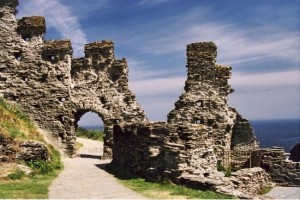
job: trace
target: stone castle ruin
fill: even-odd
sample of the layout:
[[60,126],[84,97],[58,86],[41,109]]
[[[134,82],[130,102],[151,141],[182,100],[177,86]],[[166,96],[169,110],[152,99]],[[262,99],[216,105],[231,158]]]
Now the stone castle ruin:
[[[183,184],[198,188],[212,188],[223,193],[245,197],[271,185],[269,175],[260,167],[264,157],[269,162],[280,149],[268,149],[262,154],[250,124],[235,109],[228,106],[227,97],[233,90],[228,83],[231,73],[231,67],[216,64],[217,48],[215,44],[211,42],[194,43],[187,46],[187,65],[188,75],[185,85],[185,91],[175,104],[175,108],[168,114],[168,121],[152,123],[148,120],[133,94],[128,88],[128,68],[126,59],[115,59],[114,54],[114,44],[110,41],[93,42],[85,45],[85,58],[72,58],[72,49],[70,40],[43,40],[46,29],[44,17],[39,16],[27,17],[17,20],[15,16],[18,0],[0,0],[0,94],[9,101],[16,104],[33,119],[37,126],[45,132],[45,137],[55,146],[69,156],[75,156],[76,125],[82,115],[91,111],[97,113],[105,124],[104,151],[103,158],[113,158],[112,163],[123,169],[152,180],[157,181],[168,179],[176,183]],[[233,165],[239,171],[232,173],[232,177],[225,177],[219,168],[227,169]],[[299,172],[300,165],[294,162],[289,167]],[[288,178],[292,180],[300,177],[299,173]],[[275,160],[281,157],[279,152]],[[268,166],[274,166],[270,162]]]

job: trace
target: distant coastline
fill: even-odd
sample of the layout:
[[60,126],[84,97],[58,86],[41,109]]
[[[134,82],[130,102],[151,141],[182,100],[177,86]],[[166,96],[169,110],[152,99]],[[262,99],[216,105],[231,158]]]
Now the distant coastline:
[[[260,147],[265,148],[273,146],[277,146],[284,147],[285,151],[289,152],[293,146],[300,142],[300,119],[283,119],[279,120],[249,120],[254,129],[255,134],[257,138],[260,143]],[[83,128],[93,130],[102,130],[105,128],[102,126],[88,125],[84,125]]]
[[283,119],[279,120],[250,120],[250,122],[254,129],[256,137],[260,143],[260,147],[265,148],[273,146],[277,146],[284,147],[285,151],[288,152],[297,144],[300,142],[300,119]]

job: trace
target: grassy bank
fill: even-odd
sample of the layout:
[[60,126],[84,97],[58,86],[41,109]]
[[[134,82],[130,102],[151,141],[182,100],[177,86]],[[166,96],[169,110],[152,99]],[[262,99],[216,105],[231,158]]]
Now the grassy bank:
[[17,198],[26,199],[48,199],[48,189],[52,181],[57,177],[58,173],[62,170],[63,166],[60,161],[60,157],[59,152],[50,147],[52,155],[52,161],[50,162],[41,161],[37,161],[29,163],[22,163],[29,165],[32,171],[28,176],[23,171],[18,170],[8,175],[8,177],[0,180],[0,199],[19,199]]
[[162,184],[160,183],[147,182],[145,179],[139,178],[133,175],[123,171],[119,169],[112,165],[107,165],[106,170],[117,178],[118,178],[118,181],[127,187],[148,198],[153,199],[232,199],[233,197],[225,195],[220,194],[212,191],[207,190],[205,191],[197,190],[178,185],[168,182]]
[[76,136],[79,137],[90,139],[101,141],[103,141],[103,131],[99,130],[88,130],[81,127],[78,127],[77,131],[76,132]]
[[[42,135],[35,128],[29,117],[21,111],[15,106],[7,103],[4,99],[0,97],[0,143],[3,138],[7,138],[14,141],[13,150],[11,151],[18,151],[18,142],[25,141],[38,141],[44,143],[48,148],[51,157],[51,161],[44,161],[40,160],[27,162],[22,161],[8,162],[10,159],[10,155],[3,155],[2,160],[0,160],[0,199],[15,199],[19,198],[24,199],[28,198],[33,199],[48,198],[48,188],[53,180],[61,170],[63,166],[60,160],[60,156],[59,152],[45,142]],[[19,164],[31,171],[28,175],[23,170],[19,169]]]

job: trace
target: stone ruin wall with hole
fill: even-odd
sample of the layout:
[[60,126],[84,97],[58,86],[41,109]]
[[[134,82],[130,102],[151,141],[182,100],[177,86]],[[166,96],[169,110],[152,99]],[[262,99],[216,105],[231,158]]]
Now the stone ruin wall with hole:
[[218,164],[228,168],[234,160],[240,168],[251,156],[238,156],[235,152],[246,152],[258,150],[258,144],[250,124],[234,109],[229,107],[227,103],[228,96],[233,90],[228,83],[231,73],[231,67],[216,64],[217,47],[213,42],[194,43],[187,46],[187,67],[188,75],[185,85],[185,91],[175,104],[175,108],[168,114],[168,122],[162,122],[150,123],[137,102],[134,95],[128,88],[128,70],[126,59],[116,60],[114,56],[114,44],[109,41],[96,42],[85,45],[85,58],[72,59],[71,41],[67,40],[55,40],[45,41],[43,37],[46,29],[45,19],[39,16],[22,18],[18,21],[15,17],[18,0],[0,0],[0,94],[12,103],[16,104],[24,111],[29,114],[51,143],[71,157],[75,154],[75,132],[78,121],[83,114],[90,111],[97,113],[103,120],[105,127],[104,150],[104,158],[113,157],[113,163],[126,170],[155,181],[162,181],[168,179],[180,184],[184,184],[197,188],[211,188],[223,193],[230,194],[246,198],[263,188],[271,185],[269,176],[260,168],[243,169],[233,173],[232,177],[224,177],[224,173],[217,170]]
[[136,101],[135,96],[128,88],[128,70],[126,59],[117,60],[114,56],[114,44],[109,41],[96,42],[85,45],[85,58],[73,59],[70,40],[55,40],[45,41],[43,38],[46,28],[44,17],[37,16],[27,17],[17,20],[15,16],[18,0],[0,0],[0,94],[9,101],[18,104],[22,110],[29,114],[40,128],[47,132],[45,136],[57,147],[64,150],[66,154],[70,156],[74,155],[75,131],[78,121],[82,115],[89,111],[97,113],[102,119],[105,125],[105,142],[104,157],[111,157],[113,143],[112,138],[113,125],[122,122],[148,122],[147,118]]

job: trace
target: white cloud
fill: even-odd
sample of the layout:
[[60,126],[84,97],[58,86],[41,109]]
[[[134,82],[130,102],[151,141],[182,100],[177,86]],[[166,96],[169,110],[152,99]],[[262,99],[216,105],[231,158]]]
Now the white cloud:
[[[300,86],[300,72],[298,69],[293,71],[279,72],[275,72],[259,74],[240,74],[238,73],[233,75],[233,76],[229,81],[233,88],[241,86],[245,87],[256,86],[266,87],[272,86],[276,87],[281,86]],[[167,94],[174,94],[174,93],[179,95],[183,90],[186,78],[186,76],[174,76],[176,77],[160,78],[155,78],[144,80],[138,80],[129,82],[130,87],[136,94],[144,96],[156,95]]]
[[[300,53],[299,45],[300,41],[300,35],[296,32],[290,32],[272,27],[268,29],[265,27],[255,29],[256,34],[253,35],[254,30],[248,29],[243,29],[233,24],[215,21],[216,22],[209,22],[189,24],[188,26],[179,25],[175,25],[165,33],[157,33],[153,39],[148,40],[143,49],[144,52],[157,55],[163,54],[180,53],[184,52],[187,44],[200,41],[213,41],[217,44],[219,53],[218,60],[225,64],[235,64],[261,60],[272,59],[277,60],[277,59],[295,63],[299,63]],[[172,35],[168,34],[172,31]],[[175,31],[177,30],[183,30],[181,31]]]
[[300,88],[300,70],[293,70],[295,71],[275,72],[266,73],[258,74],[238,74],[240,73],[233,74],[232,79],[231,77],[230,83],[234,86],[299,86]]
[[135,58],[128,58],[127,60],[129,68],[129,74],[130,82],[133,81],[144,80],[149,79],[153,79],[154,77],[158,78],[159,77],[165,77],[170,76],[170,73],[176,73],[177,71],[173,69],[172,70],[165,68],[158,68],[157,66],[149,67],[149,63],[145,62],[147,61],[142,61]]
[[44,0],[28,0],[24,0],[19,2],[25,4],[20,7],[18,17],[38,15],[45,16],[47,24],[46,23],[47,27],[56,29],[62,36],[64,38],[71,39],[72,44],[74,53],[74,56],[82,56],[84,46],[87,42],[87,38],[78,21],[77,17],[72,13],[68,7],[64,5],[58,0],[50,0],[52,1]]
[[[138,46],[139,50],[145,54],[159,56],[163,55],[168,56],[181,56],[185,54],[186,45],[193,42],[206,41],[214,41],[218,48],[218,62],[224,64],[228,64],[232,65],[241,64],[252,62],[278,61],[278,60],[295,65],[300,65],[300,38],[299,31],[292,31],[283,24],[272,24],[267,21],[260,21],[260,23],[252,25],[241,25],[236,21],[232,21],[211,17],[212,13],[210,9],[202,7],[197,7],[191,10],[188,10],[179,15],[174,15],[149,23],[148,26],[137,27],[134,32],[127,35],[139,35],[129,40],[135,48],[137,43],[143,42],[143,45]],[[282,23],[288,20],[284,18]]]
[[180,90],[182,90],[183,92],[184,84],[186,77],[182,76],[183,77],[173,77],[167,78],[153,79],[143,80],[133,81],[129,82],[129,86],[131,90],[133,90],[136,94],[145,96],[146,95],[151,95],[172,94],[177,93],[175,94],[180,94]]
[[299,101],[300,93],[300,89],[299,85],[297,86],[283,86],[277,87],[270,89],[264,86],[260,86],[260,91],[255,87],[246,87],[249,92],[241,93],[236,92],[229,96],[229,104],[237,109],[242,115],[248,119],[300,119],[300,106]]

